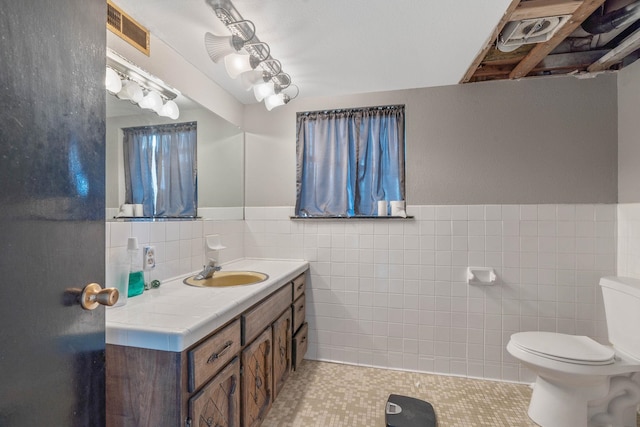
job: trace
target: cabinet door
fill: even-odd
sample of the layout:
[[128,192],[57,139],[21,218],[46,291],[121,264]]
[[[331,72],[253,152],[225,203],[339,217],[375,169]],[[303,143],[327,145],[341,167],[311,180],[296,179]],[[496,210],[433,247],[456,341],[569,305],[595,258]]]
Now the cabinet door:
[[242,373],[241,390],[243,407],[242,411],[243,415],[242,427],[256,427],[260,425],[266,416],[273,402],[272,379],[272,331],[269,327],[252,343],[243,350],[242,355],[242,364],[243,368]]
[[299,368],[304,356],[306,353],[308,345],[308,324],[305,322],[300,329],[294,336],[292,346],[292,352],[293,370],[297,370]]
[[288,309],[273,325],[273,372],[274,382],[273,387],[275,400],[290,372],[291,366],[291,336],[292,320],[291,309]]
[[240,409],[240,403],[239,394],[237,389],[240,376],[240,368],[238,358],[236,358],[231,362],[200,391],[189,400],[189,415],[191,419],[191,426],[196,427],[239,427]]

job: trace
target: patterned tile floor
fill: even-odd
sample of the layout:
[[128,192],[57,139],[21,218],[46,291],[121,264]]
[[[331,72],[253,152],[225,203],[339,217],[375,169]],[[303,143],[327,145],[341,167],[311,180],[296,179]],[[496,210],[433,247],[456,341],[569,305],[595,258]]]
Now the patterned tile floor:
[[434,406],[438,421],[438,427],[458,426],[463,427],[519,427],[536,426],[528,417],[526,413],[532,389],[525,385],[473,379],[371,368],[305,360],[298,371],[291,374],[262,427],[385,427],[384,406],[390,394],[400,394],[428,401]]
[[[390,394],[400,394],[428,401],[434,406],[438,421],[438,427],[521,427],[536,426],[526,414],[532,390],[526,385],[483,380],[380,369],[304,360],[299,370],[291,374],[277,398],[262,427],[385,427],[384,406]],[[640,427],[640,417],[636,426]]]

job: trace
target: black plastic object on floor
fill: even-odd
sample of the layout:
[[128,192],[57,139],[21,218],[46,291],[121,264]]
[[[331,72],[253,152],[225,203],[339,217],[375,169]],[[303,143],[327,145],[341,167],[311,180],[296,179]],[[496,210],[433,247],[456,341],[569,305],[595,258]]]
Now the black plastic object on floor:
[[436,417],[433,406],[428,402],[406,396],[391,394],[388,399],[385,410],[385,421],[387,427],[436,427]]

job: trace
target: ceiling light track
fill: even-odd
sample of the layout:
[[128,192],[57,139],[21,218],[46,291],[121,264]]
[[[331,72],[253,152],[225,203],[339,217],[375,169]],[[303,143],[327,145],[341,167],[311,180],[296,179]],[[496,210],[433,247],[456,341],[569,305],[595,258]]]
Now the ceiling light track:
[[271,56],[271,51],[269,45],[258,38],[254,23],[243,18],[229,0],[205,0],[216,16],[230,32],[231,36],[220,36],[207,32],[204,37],[205,47],[212,61],[217,63],[224,59],[225,67],[229,76],[235,79],[239,77],[243,88],[248,91],[253,89],[254,94],[258,102],[264,101],[268,110],[287,103],[299,95],[299,87],[292,84],[291,76],[283,71],[281,62]]

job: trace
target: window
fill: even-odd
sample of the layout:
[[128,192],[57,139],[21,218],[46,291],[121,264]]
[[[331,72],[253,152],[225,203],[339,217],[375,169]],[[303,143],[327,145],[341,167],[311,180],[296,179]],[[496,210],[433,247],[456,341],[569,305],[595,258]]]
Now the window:
[[376,214],[378,201],[405,200],[405,152],[404,129],[404,106],[386,106],[343,110],[297,113],[297,148],[296,215],[302,217],[347,217],[372,216]]
[[196,161],[197,143],[197,122],[127,128],[123,129],[125,173],[125,203],[144,204],[144,217],[195,217],[197,213],[197,166]]

